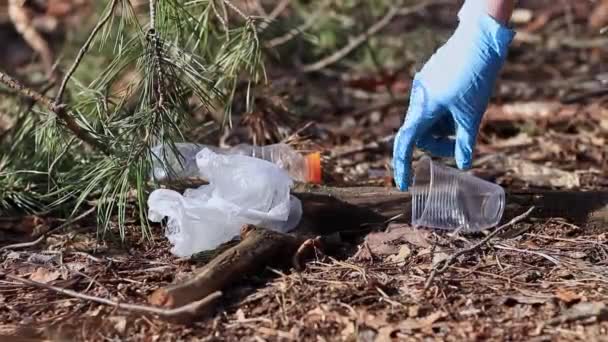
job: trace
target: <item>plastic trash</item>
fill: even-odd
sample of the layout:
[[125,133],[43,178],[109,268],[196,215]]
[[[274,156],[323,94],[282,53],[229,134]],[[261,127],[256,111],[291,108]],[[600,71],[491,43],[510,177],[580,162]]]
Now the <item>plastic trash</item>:
[[[204,148],[209,149],[217,153],[227,155],[242,155],[249,156],[265,160],[275,164],[286,171],[295,181],[313,183],[317,184],[321,182],[321,170],[320,153],[316,152],[305,155],[299,153],[286,144],[276,144],[264,146],[256,146],[245,144],[240,144],[233,147],[224,149],[216,147],[190,143],[178,143],[174,145],[183,158],[178,158],[173,149],[166,145],[158,145],[152,148],[153,157],[153,166],[152,177],[160,181],[168,179],[180,179],[200,176],[195,158],[196,154]],[[168,168],[163,167],[164,164],[170,167]],[[166,159],[166,164],[162,161]],[[170,170],[168,175],[167,170]]]
[[196,155],[195,160],[201,176],[208,180],[209,184],[185,191],[183,195],[173,190],[159,189],[152,192],[148,200],[149,211],[147,216],[151,222],[160,222],[167,216],[165,235],[173,245],[171,252],[180,257],[188,256],[201,251],[212,249],[238,235],[243,224],[254,224],[278,231],[287,232],[296,227],[300,220],[302,213],[301,201],[289,194],[293,182],[286,171],[267,161],[243,155],[222,155],[205,148]]
[[502,217],[505,205],[505,192],[499,185],[485,181],[470,174],[434,162],[426,156],[419,161],[415,171],[411,190],[412,194],[412,225],[451,230],[461,229],[466,232],[474,232],[493,227],[499,223]]

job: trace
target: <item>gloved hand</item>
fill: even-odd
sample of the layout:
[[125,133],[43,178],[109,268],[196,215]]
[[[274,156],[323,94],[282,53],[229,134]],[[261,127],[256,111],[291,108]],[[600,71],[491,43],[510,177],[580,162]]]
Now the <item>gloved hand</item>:
[[[399,129],[394,142],[393,158],[394,176],[397,187],[402,190],[407,190],[410,180],[411,160],[414,146],[428,151],[433,155],[445,157],[454,157],[459,168],[465,169],[470,167],[478,130],[483,115],[486,109],[498,74],[505,60],[509,46],[516,33],[495,20],[486,13],[487,0],[467,0],[459,13],[459,25],[451,37],[428,61],[420,72],[416,74],[412,83],[409,107],[403,126]],[[455,140],[449,137],[455,135]]]

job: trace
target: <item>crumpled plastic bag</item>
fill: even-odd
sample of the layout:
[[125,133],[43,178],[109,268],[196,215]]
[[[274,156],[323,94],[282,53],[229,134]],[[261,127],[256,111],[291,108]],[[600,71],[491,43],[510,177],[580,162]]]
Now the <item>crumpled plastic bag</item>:
[[210,184],[186,190],[183,195],[173,190],[159,189],[152,192],[148,200],[148,219],[153,222],[159,222],[168,217],[165,234],[173,246],[171,253],[181,257],[185,257],[201,251],[212,249],[238,235],[243,224],[253,224],[285,233],[296,227],[302,216],[301,202],[289,193],[293,182],[286,172],[268,161],[241,155],[222,155],[205,148],[196,155],[196,162],[201,176],[208,180]]

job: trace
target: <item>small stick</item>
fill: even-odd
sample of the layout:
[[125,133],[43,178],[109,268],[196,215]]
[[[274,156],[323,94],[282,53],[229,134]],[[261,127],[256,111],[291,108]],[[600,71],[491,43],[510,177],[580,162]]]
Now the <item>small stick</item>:
[[443,273],[453,264],[456,259],[465,254],[469,253],[478,249],[490,241],[494,237],[506,229],[526,218],[535,208],[531,206],[527,211],[520,215],[514,218],[507,223],[499,227],[489,234],[483,239],[477,243],[470,247],[462,249],[451,255],[451,256],[435,265],[425,283],[423,294],[426,292],[431,285],[435,277]]
[[326,9],[333,0],[327,0],[322,3],[312,15],[310,15],[304,23],[296,28],[293,28],[283,35],[272,39],[265,43],[265,48],[274,48],[284,44],[310,28],[317,20],[320,16]]
[[212,293],[200,300],[172,309],[167,309],[144,305],[122,303],[99,297],[83,294],[67,289],[26,279],[20,277],[6,274],[6,278],[21,282],[21,283],[32,286],[47,289],[53,291],[72,297],[107,305],[126,310],[151,314],[155,314],[166,319],[173,319],[181,317],[185,315],[195,315],[208,306],[217,299],[222,296],[222,292],[218,291]]
[[383,17],[377,22],[368,28],[365,32],[351,40],[347,45],[334,53],[314,63],[303,66],[302,71],[305,72],[312,72],[317,71],[337,62],[345,57],[371,37],[386,27],[399,12],[399,8],[395,7],[391,7]]
[[67,221],[59,226],[49,230],[41,235],[40,237],[33,241],[8,245],[1,247],[0,250],[1,251],[12,249],[25,248],[34,246],[38,244],[44,240],[47,236],[64,228],[84,218],[93,212],[97,208],[93,207],[86,211],[82,214],[75,218]]

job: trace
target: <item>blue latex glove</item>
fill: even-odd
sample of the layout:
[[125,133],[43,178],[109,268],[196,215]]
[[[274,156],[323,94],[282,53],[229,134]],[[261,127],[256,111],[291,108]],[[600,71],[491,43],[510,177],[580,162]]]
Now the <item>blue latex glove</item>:
[[428,61],[420,72],[415,75],[412,86],[408,111],[403,125],[397,133],[394,144],[393,157],[394,176],[397,187],[402,190],[407,190],[410,182],[411,160],[414,146],[428,151],[433,155],[445,157],[454,157],[459,168],[465,169],[470,167],[478,130],[483,115],[486,109],[498,74],[505,60],[509,46],[515,34],[512,30],[501,24],[486,13],[486,0],[467,0],[459,13],[459,24],[452,36]]

